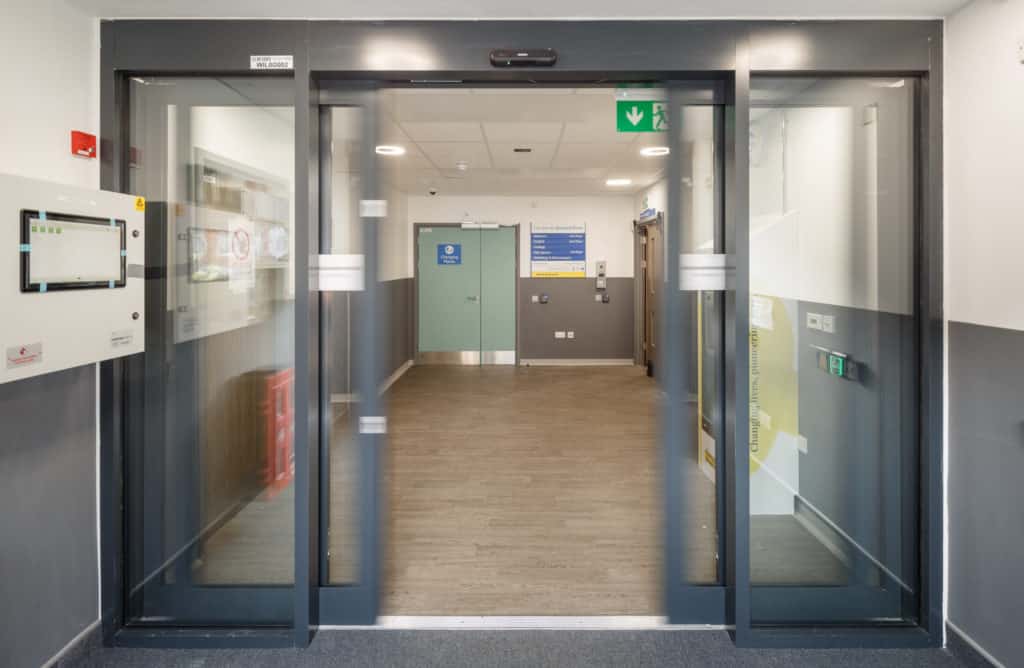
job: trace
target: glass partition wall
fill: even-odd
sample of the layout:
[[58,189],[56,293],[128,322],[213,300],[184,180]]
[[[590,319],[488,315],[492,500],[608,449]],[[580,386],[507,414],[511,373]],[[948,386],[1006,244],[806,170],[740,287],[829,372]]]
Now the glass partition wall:
[[914,78],[753,78],[751,87],[750,148],[750,468],[750,547],[751,616],[753,624],[906,623],[918,619],[919,561],[918,321],[915,303],[916,225]]

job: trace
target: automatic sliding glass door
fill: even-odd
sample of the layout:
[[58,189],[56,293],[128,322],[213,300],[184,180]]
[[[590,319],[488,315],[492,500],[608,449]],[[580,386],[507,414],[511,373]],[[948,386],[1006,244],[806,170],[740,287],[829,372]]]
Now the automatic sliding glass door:
[[263,78],[133,77],[129,82],[130,140],[127,191],[146,198],[146,353],[128,361],[132,378],[125,445],[126,577],[125,623],[129,625],[202,626],[288,626],[293,618],[294,540],[293,372],[294,366],[294,124],[291,80]]
[[320,357],[321,363],[319,483],[320,523],[320,624],[374,624],[378,611],[381,552],[379,539],[381,466],[387,431],[384,390],[392,364],[390,358],[391,304],[402,297],[382,277],[380,248],[402,229],[386,206],[386,173],[377,170],[377,94],[374,90],[329,92],[329,106],[320,107],[320,206],[322,255],[316,260],[320,294]]
[[668,214],[663,247],[666,270],[658,372],[667,398],[665,480],[669,493],[666,511],[666,560],[669,620],[675,623],[725,622],[724,574],[725,554],[723,453],[726,449],[724,426],[724,302],[725,278],[722,189],[723,107],[696,100],[686,86],[668,86],[666,114],[672,126],[665,139],[668,153],[666,188]]

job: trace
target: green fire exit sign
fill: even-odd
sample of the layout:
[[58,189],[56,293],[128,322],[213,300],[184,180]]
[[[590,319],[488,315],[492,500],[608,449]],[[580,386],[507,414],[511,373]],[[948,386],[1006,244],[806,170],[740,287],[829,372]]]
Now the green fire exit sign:
[[846,358],[830,352],[828,359],[829,373],[833,375],[842,377],[846,375]]
[[664,101],[642,100],[616,100],[616,123],[618,132],[661,132],[668,130],[668,110],[667,105]]

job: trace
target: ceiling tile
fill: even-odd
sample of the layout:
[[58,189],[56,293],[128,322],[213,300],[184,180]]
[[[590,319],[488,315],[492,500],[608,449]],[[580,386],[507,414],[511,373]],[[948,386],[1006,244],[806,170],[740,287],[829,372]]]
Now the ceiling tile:
[[499,168],[544,168],[550,165],[555,152],[556,144],[552,143],[539,144],[535,143],[527,143],[525,147],[531,148],[530,152],[516,152],[515,148],[525,148],[522,143],[489,143],[493,166]]
[[521,143],[528,146],[534,143],[553,143],[558,141],[562,131],[563,122],[484,122],[483,127],[487,141],[491,143]]
[[569,143],[563,142],[559,146],[551,166],[557,168],[586,168],[600,166],[612,166],[620,160],[626,149],[624,145],[612,143]]
[[418,142],[479,142],[483,140],[479,122],[406,121],[400,123],[400,126],[409,137]]
[[612,143],[632,143],[636,138],[636,133],[621,133],[616,131],[616,123],[613,107],[606,118],[597,118],[591,117],[584,121],[567,122],[562,137],[562,142],[585,143],[603,142]]
[[456,169],[459,162],[463,161],[467,163],[469,169],[486,169],[492,166],[486,144],[482,142],[421,142],[419,147],[433,164],[440,169]]

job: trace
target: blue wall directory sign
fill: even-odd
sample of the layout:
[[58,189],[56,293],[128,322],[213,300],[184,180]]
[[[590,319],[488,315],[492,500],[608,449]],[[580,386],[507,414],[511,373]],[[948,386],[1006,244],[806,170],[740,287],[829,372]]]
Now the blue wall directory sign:
[[461,265],[461,244],[453,243],[437,244],[437,265]]
[[535,224],[531,228],[531,276],[542,278],[581,278],[586,276],[586,235],[585,224]]

